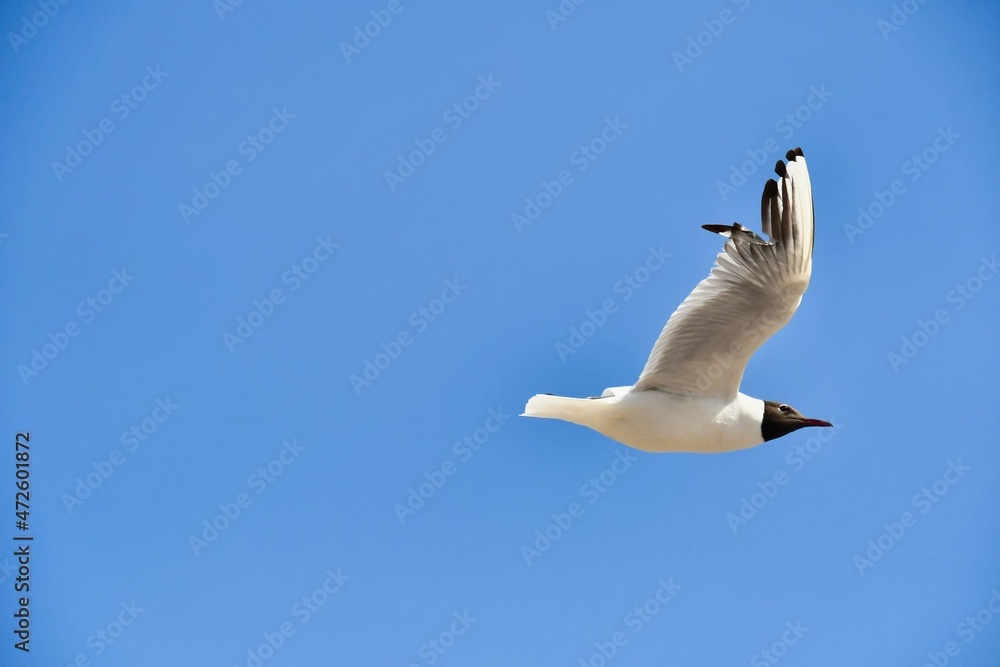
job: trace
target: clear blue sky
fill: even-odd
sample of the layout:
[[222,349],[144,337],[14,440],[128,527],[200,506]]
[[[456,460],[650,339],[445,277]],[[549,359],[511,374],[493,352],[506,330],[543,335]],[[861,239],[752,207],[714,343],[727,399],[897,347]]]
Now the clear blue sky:
[[[3,665],[595,665],[922,665],[934,655],[961,666],[993,665],[1000,648],[999,278],[997,274],[999,10],[993,2],[828,4],[723,0],[640,8],[593,2],[523,2],[500,7],[415,1],[228,5],[204,0],[160,7],[17,1],[3,8],[2,319],[4,555],[13,551],[14,433],[31,431],[31,654],[13,649],[14,577],[11,556],[1,557]],[[804,148],[814,184],[817,230],[812,284],[796,317],[751,360],[742,389],[838,424],[825,444],[807,430],[747,451],[717,456],[643,454],[570,424],[514,417],[536,391],[582,396],[634,382],[665,319],[707,272],[721,241],[699,225],[737,220],[759,230],[759,196],[776,158],[795,145]]]

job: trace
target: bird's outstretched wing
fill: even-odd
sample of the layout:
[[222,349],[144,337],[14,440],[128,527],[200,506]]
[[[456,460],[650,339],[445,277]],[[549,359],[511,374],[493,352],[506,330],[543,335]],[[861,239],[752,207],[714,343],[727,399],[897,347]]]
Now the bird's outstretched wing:
[[770,240],[766,242],[738,224],[731,226],[705,225],[707,229],[726,235],[728,239],[709,276],[700,283],[670,317],[659,337],[633,391],[656,390],[687,396],[711,396],[726,399],[735,398],[748,360],[763,343],[791,319],[807,287],[811,272],[814,231],[813,203],[808,171],[801,149],[797,148],[786,153],[787,165],[779,160],[775,168],[779,181],[769,179],[765,185],[762,200],[762,228]]

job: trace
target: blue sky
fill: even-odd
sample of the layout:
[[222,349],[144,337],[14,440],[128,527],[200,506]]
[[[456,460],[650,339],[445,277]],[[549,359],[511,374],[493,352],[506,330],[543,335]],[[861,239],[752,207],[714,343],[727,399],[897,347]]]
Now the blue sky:
[[[16,559],[0,557],[6,664],[43,665],[829,665],[991,665],[1000,651],[1000,526],[997,389],[1000,280],[997,276],[998,10],[991,2],[811,3],[718,0],[656,8],[550,1],[498,6],[418,2],[231,4],[203,0],[166,6],[12,1],[3,7],[2,305],[4,504],[14,505],[14,434],[31,431],[30,529],[19,531],[8,513],[3,538],[31,534],[31,654],[14,649]],[[759,196],[776,158],[796,145],[808,156],[818,226],[812,283],[795,318],[753,357],[742,390],[836,423],[824,442],[808,429],[750,450],[720,456],[646,455],[569,424],[517,418],[527,398],[538,391],[583,396],[635,381],[666,318],[708,270],[721,241],[699,225],[737,220],[759,230]]]

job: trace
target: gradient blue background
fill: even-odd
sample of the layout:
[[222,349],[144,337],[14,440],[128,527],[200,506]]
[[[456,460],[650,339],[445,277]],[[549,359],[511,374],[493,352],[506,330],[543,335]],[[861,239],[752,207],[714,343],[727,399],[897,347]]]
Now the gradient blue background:
[[[13,574],[1,558],[3,664],[67,665],[81,654],[94,665],[238,665],[285,621],[296,631],[264,665],[429,665],[426,645],[466,610],[476,620],[435,665],[580,665],[619,630],[629,638],[608,665],[748,665],[796,620],[809,630],[781,659],[787,665],[920,665],[955,640],[955,665],[993,665],[1000,652],[1000,617],[966,642],[956,627],[985,606],[1000,583],[997,380],[1000,279],[990,281],[959,311],[947,296],[998,252],[998,10],[995,2],[927,3],[885,39],[876,22],[890,20],[893,3],[701,2],[646,9],[589,1],[553,30],[546,16],[557,0],[491,6],[402,1],[402,11],[348,63],[340,46],[387,3],[243,3],[220,19],[210,0],[161,7],[70,3],[15,52],[7,35],[2,53],[2,413],[5,432],[0,539],[13,535],[13,433],[32,431],[32,651],[28,657],[12,649]],[[592,505],[580,488],[629,449],[570,424],[512,418],[465,462],[452,445],[483,425],[491,408],[514,416],[536,391],[584,396],[634,382],[666,317],[707,272],[721,241],[698,226],[737,219],[759,230],[759,195],[777,152],[724,202],[716,184],[768,140],[805,150],[814,186],[817,227],[813,281],[795,318],[752,358],[742,389],[838,423],[836,435],[799,471],[785,458],[816,433],[804,431],[754,449],[720,456],[643,455]],[[222,336],[276,287],[288,298],[248,341],[230,353]],[[575,180],[533,224],[517,233],[510,217],[564,168]],[[188,225],[177,209],[233,158],[243,171]],[[554,347],[609,297],[618,311],[564,364]],[[448,458],[457,469],[419,510],[402,524],[393,508]],[[585,513],[529,566],[520,550],[575,500]],[[383,174],[439,127],[448,139],[392,192]],[[242,491],[253,503],[197,557],[188,541]],[[853,560],[908,510],[917,522],[863,577]],[[886,357],[941,308],[950,318],[912,360],[894,371]],[[349,380],[403,330],[414,342],[360,394]],[[106,117],[116,128],[61,182],[51,166]],[[779,470],[789,478],[753,519],[734,533],[725,518]],[[253,162],[244,162],[237,146],[284,107],[296,117]],[[82,329],[39,375],[24,383],[17,370],[72,320]],[[341,248],[294,292],[281,277],[328,235]],[[608,117],[628,126],[587,171],[575,171],[570,155],[600,134]],[[613,285],[644,262],[652,245],[672,256],[627,303]],[[418,336],[409,318],[455,278],[468,289]],[[136,279],[89,323],[76,310],[124,266]],[[63,498],[117,449],[125,460],[81,505],[68,512]],[[735,19],[681,72],[672,58],[727,7]],[[132,452],[119,438],[167,397],[180,407]],[[957,460],[971,469],[923,515],[911,500]],[[682,588],[637,634],[624,617],[656,592],[660,578]],[[305,624],[291,608],[322,585],[328,567],[350,577]],[[277,456],[287,438],[306,449],[259,495],[247,479]],[[142,82],[148,65],[170,75],[121,121],[110,103]],[[844,231],[897,178],[907,189],[860,237]],[[501,85],[456,129],[442,115],[490,76]],[[903,169],[947,127],[959,137],[916,182]],[[94,638],[133,599],[145,611],[98,655]],[[776,123],[806,103],[814,86],[831,94],[791,136]],[[2,11],[3,32],[19,31],[38,4],[12,1]]]

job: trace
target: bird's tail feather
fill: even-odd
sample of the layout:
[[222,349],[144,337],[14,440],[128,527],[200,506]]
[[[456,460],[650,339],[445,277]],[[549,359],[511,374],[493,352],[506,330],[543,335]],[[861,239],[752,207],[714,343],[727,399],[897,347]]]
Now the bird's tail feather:
[[557,396],[549,394],[538,394],[529,399],[521,416],[544,418],[560,419],[578,424],[592,412],[593,399],[586,399]]

